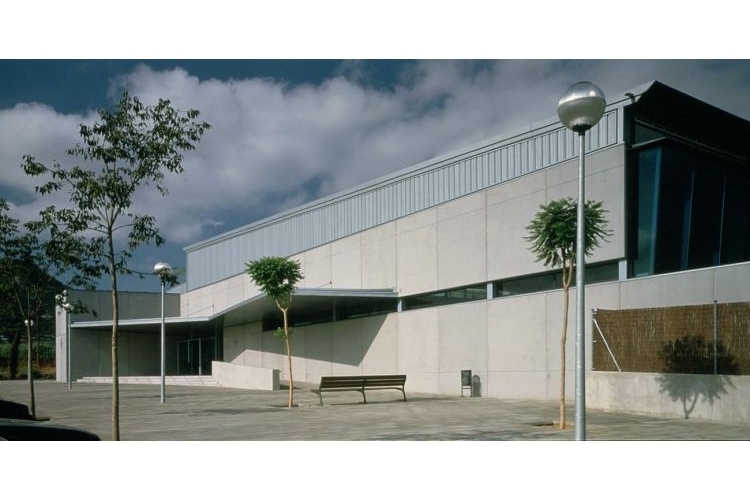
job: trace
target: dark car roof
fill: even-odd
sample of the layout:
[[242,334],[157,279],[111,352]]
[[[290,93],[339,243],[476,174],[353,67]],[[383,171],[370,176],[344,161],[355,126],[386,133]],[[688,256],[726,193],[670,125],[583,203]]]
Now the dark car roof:
[[96,434],[80,429],[44,422],[29,420],[23,420],[0,418],[0,440],[13,441],[98,441],[101,439]]

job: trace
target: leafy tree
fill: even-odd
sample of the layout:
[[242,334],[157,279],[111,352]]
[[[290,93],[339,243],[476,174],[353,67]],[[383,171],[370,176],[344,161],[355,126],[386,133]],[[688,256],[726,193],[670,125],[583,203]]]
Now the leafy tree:
[[29,409],[31,416],[35,417],[34,371],[32,364],[32,329],[39,333],[41,316],[54,309],[54,294],[63,286],[56,277],[60,270],[46,253],[44,244],[40,243],[35,233],[29,230],[23,231],[19,225],[19,221],[9,216],[9,205],[4,199],[0,199],[0,294],[5,305],[3,311],[6,321],[19,328],[9,328],[12,332],[11,348],[9,355],[9,376],[14,379],[17,373],[19,348],[22,332],[21,323],[25,326],[27,349],[27,377],[29,384]]
[[50,167],[39,163],[31,155],[24,156],[23,169],[30,176],[44,176],[49,179],[35,189],[44,196],[61,190],[67,194],[70,206],[66,208],[48,207],[42,211],[38,227],[48,230],[49,249],[58,258],[67,262],[75,274],[74,279],[85,281],[108,276],[111,282],[112,318],[111,353],[112,365],[112,440],[119,440],[119,371],[118,362],[119,316],[117,276],[136,272],[128,267],[128,262],[136,248],[149,243],[160,245],[164,242],[153,215],[135,213],[132,206],[137,193],[148,187],[157,190],[162,196],[166,195],[165,173],[183,173],[182,152],[193,150],[210,124],[196,121],[198,110],[179,111],[173,108],[168,100],[160,99],[156,105],[145,105],[137,98],[125,92],[113,110],[99,110],[99,120],[92,125],[82,124],[79,131],[82,142],[67,151],[68,155],[84,164],[65,168],[55,160]]
[[[560,429],[565,429],[565,377],[566,363],[565,359],[567,334],[569,299],[569,291],[574,273],[576,258],[577,201],[568,197],[551,201],[545,205],[540,205],[540,209],[526,228],[529,233],[525,239],[531,243],[530,249],[545,266],[562,269],[562,282],[564,302],[563,311],[563,321],[560,347],[561,355],[560,402]],[[607,228],[607,222],[604,216],[606,212],[602,207],[602,203],[590,200],[585,203],[584,210],[585,229],[584,234],[584,253],[588,257],[598,245],[612,233]]]
[[299,262],[283,257],[266,257],[246,263],[246,271],[262,292],[275,301],[283,316],[283,334],[289,366],[289,391],[288,408],[294,407],[293,390],[292,360],[288,322],[288,311],[291,305],[296,283],[303,278]]

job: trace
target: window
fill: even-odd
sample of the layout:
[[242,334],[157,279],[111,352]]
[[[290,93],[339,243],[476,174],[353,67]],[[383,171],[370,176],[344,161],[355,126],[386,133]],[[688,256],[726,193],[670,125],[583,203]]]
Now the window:
[[750,260],[750,205],[745,201],[750,183],[750,170],[735,159],[667,139],[663,139],[634,148],[629,171],[630,212],[629,223],[629,275],[637,277]]
[[[542,274],[509,279],[495,282],[493,288],[493,297],[501,297],[522,294],[548,291],[562,288],[562,271],[554,271]],[[609,262],[589,265],[586,266],[585,277],[585,284],[592,284],[619,280],[618,262]],[[571,286],[575,287],[575,276],[572,277]]]
[[487,297],[487,288],[485,284],[480,284],[461,288],[446,290],[406,297],[403,300],[403,304],[404,310],[408,310],[452,304],[478,300],[485,300]]

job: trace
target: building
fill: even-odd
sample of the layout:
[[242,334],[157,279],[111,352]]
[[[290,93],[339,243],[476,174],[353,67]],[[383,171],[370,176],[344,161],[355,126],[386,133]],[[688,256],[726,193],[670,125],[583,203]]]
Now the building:
[[[179,293],[167,294],[167,373],[205,374],[217,369],[248,370],[248,379],[271,370],[284,380],[287,369],[281,340],[272,334],[281,320],[277,307],[259,293],[245,272],[245,262],[267,255],[291,256],[301,262],[304,278],[292,305],[294,381],[317,383],[322,375],[360,373],[406,373],[409,391],[460,395],[462,369],[479,376],[482,397],[558,399],[562,298],[558,272],[544,268],[529,251],[526,228],[542,203],[577,193],[577,138],[554,117],[422,163],[368,183],[186,247],[187,278]],[[586,197],[603,202],[613,235],[587,260],[587,343],[592,342],[591,310],[750,301],[750,206],[744,198],[750,190],[750,122],[654,81],[611,99],[601,120],[586,136]],[[159,374],[160,294],[133,294],[122,297],[121,376]],[[107,293],[74,291],[73,296],[94,304],[99,317],[73,316],[71,325],[73,378],[110,374],[110,346]],[[64,310],[58,313],[58,381],[66,378]],[[574,359],[574,321],[570,320],[567,358]],[[569,362],[568,397],[573,395],[573,362]],[[571,313],[574,319],[575,293],[571,293]],[[587,368],[591,368],[590,350],[587,346]]]

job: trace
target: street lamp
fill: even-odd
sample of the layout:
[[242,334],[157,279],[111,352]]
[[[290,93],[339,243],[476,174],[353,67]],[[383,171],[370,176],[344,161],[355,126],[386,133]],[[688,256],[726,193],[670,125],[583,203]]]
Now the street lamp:
[[160,350],[161,354],[161,379],[160,402],[165,403],[166,396],[165,393],[165,312],[164,301],[165,283],[171,273],[172,268],[168,263],[162,262],[157,262],[154,267],[154,274],[160,277],[161,287],[161,346]]
[[67,290],[65,290],[60,294],[56,295],[57,302],[66,312],[66,344],[67,364],[66,362],[67,370],[67,376],[68,390],[72,389],[71,366],[71,361],[72,357],[71,353],[72,343],[70,336],[71,336],[71,320],[70,316],[73,308],[73,305],[69,302],[68,297]]
[[33,382],[32,351],[31,329],[34,325],[34,319],[24,319],[24,325],[26,326],[27,336],[27,375],[30,393],[30,412],[32,416],[35,416],[35,400]]
[[602,91],[591,82],[579,82],[572,85],[559,100],[557,111],[561,123],[567,128],[577,133],[579,137],[579,157],[576,250],[576,298],[577,302],[576,317],[575,396],[575,440],[586,440],[585,401],[585,334],[584,330],[585,302],[585,222],[584,214],[585,200],[585,187],[584,142],[585,132],[597,124],[603,115],[606,105],[606,100]]

